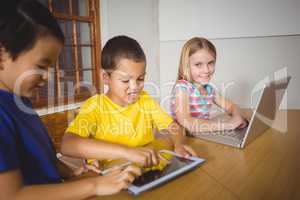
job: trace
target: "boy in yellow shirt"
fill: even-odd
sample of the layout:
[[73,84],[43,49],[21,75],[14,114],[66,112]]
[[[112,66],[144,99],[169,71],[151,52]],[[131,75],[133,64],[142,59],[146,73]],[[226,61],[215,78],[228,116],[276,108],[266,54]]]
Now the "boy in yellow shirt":
[[101,62],[103,69],[103,78],[109,89],[106,94],[96,95],[88,99],[82,106],[79,113],[67,129],[62,141],[62,153],[75,157],[92,158],[97,160],[116,159],[125,159],[145,167],[151,167],[159,164],[159,154],[154,150],[144,146],[154,141],[154,130],[167,131],[171,137],[174,151],[184,156],[196,155],[194,151],[184,143],[184,131],[167,113],[162,110],[158,103],[143,90],[146,64],[146,57],[141,47],[136,40],[125,36],[118,36],[109,40],[103,48]]

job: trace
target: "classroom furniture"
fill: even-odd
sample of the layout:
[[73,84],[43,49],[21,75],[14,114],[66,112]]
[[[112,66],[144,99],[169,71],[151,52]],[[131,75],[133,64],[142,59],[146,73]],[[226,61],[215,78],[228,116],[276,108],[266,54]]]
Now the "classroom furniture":
[[76,116],[79,110],[80,109],[72,109],[74,110],[69,110],[60,112],[52,113],[54,114],[49,114],[41,116],[41,119],[47,129],[51,139],[57,152],[60,152],[60,150],[62,138],[69,123],[73,122],[72,121]]

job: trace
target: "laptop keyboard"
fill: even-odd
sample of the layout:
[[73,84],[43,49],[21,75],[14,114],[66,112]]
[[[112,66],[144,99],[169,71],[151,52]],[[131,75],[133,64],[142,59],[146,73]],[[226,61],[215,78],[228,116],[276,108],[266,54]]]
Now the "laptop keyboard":
[[208,132],[204,132],[193,134],[195,136],[200,136],[215,137],[228,138],[240,140],[244,137],[245,133],[247,128],[243,128],[243,129],[230,130],[222,131]]

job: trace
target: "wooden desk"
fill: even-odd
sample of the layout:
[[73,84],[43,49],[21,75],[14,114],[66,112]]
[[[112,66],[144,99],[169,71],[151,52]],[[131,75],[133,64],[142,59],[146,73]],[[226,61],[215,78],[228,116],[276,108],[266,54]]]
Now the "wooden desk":
[[290,200],[295,199],[300,199],[300,127],[300,110],[290,110],[288,113],[288,129],[287,133],[281,133],[271,129],[267,130],[266,133],[261,136],[242,150],[214,143],[192,138],[188,139],[189,144],[193,146],[200,156],[206,159],[206,162],[199,168],[160,187],[144,193],[138,196],[133,196],[124,191],[116,195],[104,197],[98,197],[93,199],[125,200],[130,199],[150,200],[157,199],[162,199],[183,200],[181,199],[195,200],[218,199],[222,200],[231,199],[247,199],[251,200],[264,199],[276,199],[280,200],[285,199]]

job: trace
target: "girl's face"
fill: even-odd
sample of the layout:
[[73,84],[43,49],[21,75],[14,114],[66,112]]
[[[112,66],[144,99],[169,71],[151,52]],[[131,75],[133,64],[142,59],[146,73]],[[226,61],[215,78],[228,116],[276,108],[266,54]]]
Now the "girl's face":
[[137,101],[139,97],[139,95],[142,90],[144,86],[145,70],[145,62],[136,62],[132,60],[123,58],[119,61],[117,69],[108,75],[106,74],[105,78],[104,78],[109,87],[107,95],[113,102],[121,106],[126,106]]
[[45,36],[37,40],[35,46],[31,49],[27,51],[22,53],[14,60],[13,60],[8,52],[2,51],[0,62],[0,88],[14,93],[20,96],[31,97],[37,89],[43,86],[47,80],[48,76],[48,69],[53,66],[58,57],[60,52],[62,48],[62,44],[58,40],[53,37],[49,36]]
[[197,51],[189,57],[189,62],[191,79],[196,83],[203,85],[208,83],[211,79],[215,71],[215,62],[216,62],[215,58],[209,51],[205,49],[202,49]]

